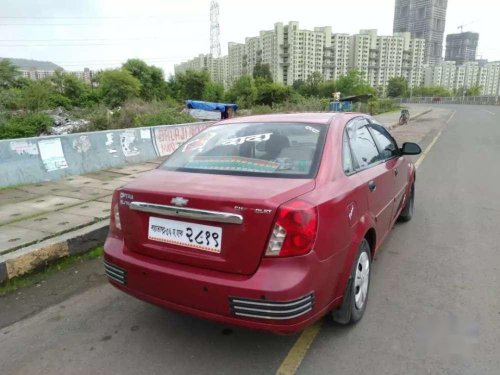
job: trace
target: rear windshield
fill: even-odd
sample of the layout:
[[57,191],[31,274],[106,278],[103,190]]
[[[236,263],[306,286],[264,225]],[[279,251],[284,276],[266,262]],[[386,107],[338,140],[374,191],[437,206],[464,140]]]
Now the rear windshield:
[[289,178],[311,178],[316,174],[325,138],[326,127],[321,125],[274,123],[243,123],[219,125],[211,127],[203,131],[178,148],[159,169],[198,173],[231,174],[250,176],[256,175],[261,176]]

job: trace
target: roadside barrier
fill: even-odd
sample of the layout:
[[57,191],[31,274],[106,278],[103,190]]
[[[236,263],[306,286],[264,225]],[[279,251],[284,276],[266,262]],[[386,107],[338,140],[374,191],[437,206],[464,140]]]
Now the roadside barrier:
[[457,96],[449,97],[434,96],[430,97],[422,97],[400,98],[394,99],[395,104],[453,104],[476,105],[493,105],[500,106],[500,96]]
[[0,140],[0,187],[43,182],[57,179],[71,175],[79,175],[115,167],[143,162],[170,155],[177,147],[196,134],[215,122],[199,122],[188,124],[170,125],[81,133],[53,136]]

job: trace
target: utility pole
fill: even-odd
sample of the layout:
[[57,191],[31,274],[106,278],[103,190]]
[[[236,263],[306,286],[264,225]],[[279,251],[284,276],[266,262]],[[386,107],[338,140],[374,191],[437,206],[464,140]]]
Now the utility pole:
[[210,53],[213,58],[219,58],[221,55],[220,34],[219,15],[219,5],[216,0],[212,0],[210,10]]

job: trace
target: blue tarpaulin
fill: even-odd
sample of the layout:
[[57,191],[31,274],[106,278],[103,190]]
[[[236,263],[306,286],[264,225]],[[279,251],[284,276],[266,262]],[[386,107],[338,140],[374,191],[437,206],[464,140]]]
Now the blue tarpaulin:
[[236,112],[238,108],[238,105],[236,104],[217,103],[201,101],[191,100],[186,100],[186,104],[188,108],[203,110],[208,111],[215,111],[226,112],[227,108],[231,108]]

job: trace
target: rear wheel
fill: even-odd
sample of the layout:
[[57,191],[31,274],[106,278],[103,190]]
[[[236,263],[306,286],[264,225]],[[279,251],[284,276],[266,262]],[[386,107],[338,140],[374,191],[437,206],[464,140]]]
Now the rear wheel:
[[398,219],[403,222],[408,222],[412,219],[413,215],[414,207],[415,192],[415,188],[413,184],[410,192],[410,196],[406,203],[406,204],[400,215]]
[[359,247],[344,296],[344,300],[341,307],[331,312],[334,321],[340,324],[347,325],[354,324],[360,321],[365,311],[368,297],[370,279],[371,257],[370,246],[367,240],[364,238]]

